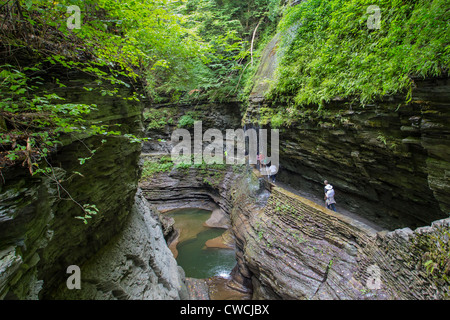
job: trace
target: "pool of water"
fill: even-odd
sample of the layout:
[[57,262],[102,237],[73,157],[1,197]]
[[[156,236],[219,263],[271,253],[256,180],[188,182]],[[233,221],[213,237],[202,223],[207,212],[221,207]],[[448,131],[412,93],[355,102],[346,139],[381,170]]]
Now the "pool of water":
[[187,277],[202,279],[216,276],[227,277],[236,264],[235,253],[233,249],[210,248],[206,248],[205,243],[206,241],[220,236],[225,230],[223,229],[209,228],[202,225],[211,216],[211,211],[200,209],[180,209],[167,214],[175,219],[175,228],[180,230],[179,242],[177,246],[178,253],[177,260],[178,264],[184,269]]

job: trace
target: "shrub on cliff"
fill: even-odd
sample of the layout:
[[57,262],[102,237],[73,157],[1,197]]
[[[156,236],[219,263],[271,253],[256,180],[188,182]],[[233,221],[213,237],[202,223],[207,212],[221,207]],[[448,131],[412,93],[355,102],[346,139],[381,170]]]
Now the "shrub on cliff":
[[450,52],[448,26],[449,3],[445,0],[418,0],[414,1],[384,0],[375,3],[379,8],[379,25],[368,25],[376,18],[369,8],[374,2],[365,0],[308,0],[288,9],[278,27],[279,31],[285,34],[295,32],[292,41],[285,37],[286,41],[280,45],[284,53],[277,71],[277,78],[268,96],[273,101],[299,106],[312,104],[320,106],[336,97],[353,100],[364,105],[385,95],[402,94],[409,100],[415,77],[423,78],[444,75],[448,73],[450,61]]
[[[139,101],[142,97],[142,76],[145,70],[166,64],[165,55],[172,54],[195,55],[199,46],[179,24],[180,17],[173,13],[165,0],[122,1],[108,0],[62,0],[57,2],[36,0],[9,0],[0,6],[0,19],[2,20],[0,53],[0,168],[23,162],[32,174],[42,171],[37,164],[55,150],[62,134],[121,135],[117,130],[112,130],[113,124],[106,125],[89,123],[85,118],[96,105],[67,102],[57,93],[69,85],[65,90],[70,91],[70,77],[76,73],[85,74],[92,84],[82,84],[85,90],[97,92],[99,96],[113,96],[119,99]],[[123,97],[119,93],[121,89],[128,90],[131,94]],[[133,142],[138,142],[135,136],[122,134]]]

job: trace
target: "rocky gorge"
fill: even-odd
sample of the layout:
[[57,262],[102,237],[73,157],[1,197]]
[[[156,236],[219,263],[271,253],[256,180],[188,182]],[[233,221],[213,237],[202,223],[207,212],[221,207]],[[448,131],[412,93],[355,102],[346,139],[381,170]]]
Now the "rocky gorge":
[[[439,273],[430,274],[425,264],[431,256],[442,276],[448,272],[445,256],[445,248],[435,245],[436,239],[447,239],[449,219],[439,220],[446,205],[444,175],[439,174],[446,166],[440,146],[448,140],[433,140],[433,130],[421,137],[421,127],[406,129],[393,127],[394,118],[379,114],[374,118],[376,107],[342,113],[341,126],[326,123],[331,118],[311,119],[301,126],[282,131],[279,181],[290,186],[290,191],[269,182],[255,168],[244,165],[225,165],[177,167],[164,158],[169,158],[171,126],[167,124],[155,131],[145,133],[153,139],[144,143],[142,155],[139,144],[132,144],[117,136],[97,150],[96,161],[87,162],[82,170],[83,177],[71,177],[65,186],[73,197],[80,198],[80,190],[87,185],[95,186],[91,201],[99,204],[100,214],[86,227],[69,214],[62,215],[57,212],[72,212],[77,208],[74,203],[60,200],[58,184],[51,178],[36,180],[12,170],[4,174],[5,182],[2,186],[2,299],[200,299],[190,288],[199,287],[209,298],[214,297],[214,290],[233,292],[227,297],[261,299],[443,299],[449,292]],[[228,280],[186,279],[168,246],[174,235],[172,223],[163,213],[178,208],[202,208],[214,212],[209,222],[210,226],[228,229],[222,243],[235,248],[237,264]],[[362,207],[362,219],[333,212],[293,191],[306,189],[310,193],[319,192],[323,178],[331,179],[339,191],[339,204],[355,213]],[[198,120],[204,120],[205,128],[236,129],[243,125],[238,116],[240,106],[234,103],[225,106],[216,105],[214,113],[200,113]],[[368,126],[378,133],[382,128],[404,132],[424,140],[423,145],[431,147],[427,158],[423,152],[415,153],[418,143],[410,143],[413,138],[396,137],[400,145],[392,149],[376,139],[361,149],[363,137],[369,137],[369,131]],[[97,138],[91,137],[68,143],[54,158],[54,174],[62,181],[71,171],[81,170],[77,161],[63,162],[72,150],[100,144]],[[139,106],[124,105],[104,98],[105,107],[112,105],[129,129],[139,133],[141,126]],[[82,290],[67,290],[67,266],[76,264],[82,269]],[[160,163],[164,160],[169,162],[169,166],[156,170],[138,182],[141,170],[148,163]],[[396,197],[414,197],[415,209],[407,210],[396,202]],[[327,143],[328,139],[339,140],[334,150],[325,152],[319,143]],[[376,169],[381,165],[381,160],[392,169],[384,180]],[[198,106],[184,106],[175,118],[203,107]],[[414,106],[402,108],[409,120],[413,116]],[[351,184],[352,176],[364,186],[359,189]],[[258,109],[254,105],[247,110],[247,119]],[[444,134],[443,126],[431,125],[426,128],[440,128],[439,135]],[[422,171],[409,170],[406,161]],[[340,169],[329,172],[330,163]],[[435,164],[436,172],[424,169]],[[107,178],[101,180],[97,172],[103,172]],[[395,200],[386,203],[386,193]],[[433,111],[425,114],[430,116],[443,113]],[[115,177],[114,187],[117,191],[112,190],[111,177]],[[415,187],[405,194],[400,189]],[[385,210],[398,213],[386,215]],[[381,125],[390,118],[389,125]]]
[[[165,244],[157,214],[149,208],[138,191],[138,181],[141,170],[139,166],[141,147],[140,143],[132,143],[123,136],[127,133],[141,135],[141,106],[126,99],[101,95],[95,91],[87,93],[83,87],[96,84],[81,74],[66,78],[65,83],[71,90],[60,89],[58,93],[73,102],[96,102],[99,110],[91,115],[93,121],[120,123],[123,135],[105,138],[85,136],[76,135],[64,142],[64,146],[48,159],[52,174],[42,177],[32,177],[19,166],[2,172],[0,227],[1,231],[0,278],[0,298],[5,299],[125,299],[162,298],[173,299],[183,297],[184,284],[181,280],[183,273],[179,271],[176,262]],[[66,285],[67,270],[70,265],[79,265],[82,271],[82,290],[69,291]],[[81,213],[78,202],[95,204],[99,211],[91,223],[86,225],[74,218]],[[96,149],[95,156],[83,165],[77,159],[81,154],[92,155],[90,151]],[[121,93],[126,98],[130,93],[125,88]]]
[[[71,103],[97,104],[97,109],[88,115],[90,123],[121,130],[110,135],[81,132],[63,135],[59,144],[42,162],[49,171],[41,175],[30,175],[23,163],[1,168],[0,185],[0,300],[199,300],[203,299],[286,300],[447,300],[450,293],[450,217],[450,84],[448,76],[416,78],[408,99],[403,95],[388,95],[364,105],[349,98],[336,97],[319,107],[313,104],[298,108],[272,101],[267,93],[279,75],[277,69],[286,51],[288,34],[276,33],[267,40],[251,79],[250,93],[246,102],[231,98],[221,101],[193,99],[188,102],[137,101],[134,86],[110,87],[81,72],[59,65],[48,70],[42,85]],[[253,164],[175,164],[170,154],[174,146],[171,136],[176,129],[185,129],[192,135],[195,121],[202,121],[202,135],[209,129],[216,129],[224,135],[228,129],[278,129],[280,134],[280,166],[274,183]],[[180,231],[170,213],[182,209],[202,209],[212,213],[201,227],[223,230],[222,236],[206,240],[204,248],[226,248],[234,251],[236,265],[230,274],[199,279],[187,276],[176,260]],[[329,180],[336,190],[337,212],[327,209],[323,202],[323,180]],[[69,289],[69,266],[78,266],[81,271],[81,289]],[[84,204],[99,211],[87,218]],[[282,124],[275,122],[277,113],[284,116]]]
[[[439,277],[430,276],[424,263],[432,255],[445,256],[445,247],[434,247],[433,241],[447,238],[449,220],[439,207],[445,204],[432,196],[426,200],[427,195],[433,194],[424,175],[412,169],[407,176],[401,164],[407,161],[417,164],[418,154],[406,150],[411,145],[405,137],[404,145],[392,150],[383,143],[373,141],[370,163],[379,164],[372,159],[377,152],[384,162],[392,166],[397,163],[398,169],[388,171],[392,184],[370,182],[369,164],[365,175],[360,175],[353,162],[348,164],[338,150],[357,148],[356,135],[370,135],[368,128],[349,126],[347,120],[341,127],[329,124],[322,127],[312,119],[301,127],[282,131],[280,163],[281,167],[276,183],[272,184],[254,168],[234,166],[210,168],[200,166],[187,169],[172,167],[168,170],[156,173],[148,180],[141,183],[144,195],[152,203],[163,210],[179,207],[217,208],[231,218],[226,223],[233,237],[238,264],[233,272],[230,287],[252,290],[252,299],[441,299],[446,297],[448,288]],[[398,208],[409,215],[385,215],[386,210],[394,210],[393,202],[380,201],[379,211],[368,205],[369,200],[358,190],[352,198],[344,182],[351,181],[351,174],[357,176],[364,188],[377,186],[383,188],[371,190],[372,197],[383,197],[389,185],[390,197],[397,195],[391,191],[397,185],[418,183],[417,187],[428,191],[408,193],[421,197],[415,199],[415,209],[422,215],[414,216],[413,211],[399,204]],[[321,193],[321,180],[329,178],[339,190],[339,198],[354,204],[342,214],[329,211],[319,202],[312,201],[295,191],[307,190],[306,195]],[[319,142],[324,142],[344,138],[331,153],[308,149]],[[371,107],[347,113],[355,119],[370,118],[374,112]],[[327,171],[327,160],[341,170]],[[448,272],[445,262],[442,271],[444,275]],[[163,155],[159,154],[153,161],[158,162]],[[334,174],[341,174],[343,181],[336,178]],[[387,125],[388,130],[396,130],[393,125]],[[397,181],[393,176],[397,174],[403,177]],[[317,146],[317,150],[326,150],[324,146]],[[305,159],[317,161],[314,165]],[[380,132],[381,125],[373,129]],[[429,156],[437,156],[438,150]],[[366,170],[362,163],[358,168]],[[370,281],[376,281],[376,285],[370,285]],[[435,203],[430,208],[428,201]],[[336,130],[342,133],[336,137]],[[282,185],[289,185],[289,191]],[[365,210],[357,211],[365,205]],[[437,212],[434,217],[429,212]],[[441,164],[445,169],[445,160]],[[445,139],[439,143],[447,143]]]
[[[176,169],[160,173],[142,186],[147,200],[161,206],[202,206],[212,202],[231,218],[230,224],[236,247],[238,264],[233,273],[233,281],[253,290],[253,299],[441,299],[449,295],[445,280],[448,271],[448,260],[445,255],[448,232],[448,153],[449,147],[448,116],[448,77],[429,80],[416,80],[411,100],[407,104],[402,97],[392,96],[363,107],[348,101],[338,99],[328,104],[323,112],[304,109],[300,120],[280,130],[280,170],[275,185],[268,183],[258,172],[248,168],[244,178],[236,176],[236,171],[218,174],[216,169],[193,169],[187,173]],[[265,112],[274,106],[264,96],[276,68],[278,41],[278,35],[265,47],[253,91],[240,126],[270,128],[270,122],[264,122]],[[325,179],[331,181],[338,193],[338,206],[343,213],[335,214],[323,207],[319,196]],[[427,258],[434,255],[441,256],[440,272],[442,277],[430,274],[429,264],[440,265]],[[212,127],[236,129],[236,122],[231,122],[225,128],[213,123]],[[435,248],[433,241],[445,241]],[[378,281],[376,286],[368,285],[369,281]],[[227,123],[219,117],[217,121],[222,124]]]
[[[242,291],[251,290],[253,299],[440,299],[446,296],[447,289],[444,284],[435,278],[428,276],[422,260],[437,239],[444,239],[450,219],[436,221],[431,226],[415,229],[405,228],[392,231],[378,231],[358,220],[329,210],[305,198],[270,184],[254,170],[225,170],[223,180],[215,184],[205,183],[204,177],[209,177],[208,173],[193,169],[186,175],[175,169],[168,173],[161,173],[141,186],[146,199],[155,199],[157,203],[180,201],[186,207],[217,205],[229,215],[233,241],[236,248],[237,265],[227,286]],[[166,184],[153,183],[164,177]],[[377,287],[369,284],[378,278]],[[190,195],[180,199],[179,194]]]

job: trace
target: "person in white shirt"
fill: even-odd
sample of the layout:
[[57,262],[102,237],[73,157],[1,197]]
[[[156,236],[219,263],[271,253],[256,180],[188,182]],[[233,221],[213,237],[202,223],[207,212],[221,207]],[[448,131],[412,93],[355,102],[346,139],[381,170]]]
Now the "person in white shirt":
[[278,171],[278,169],[276,165],[273,164],[269,167],[270,177],[273,183],[275,183],[276,177],[276,175]]
[[335,194],[335,192],[332,185],[331,184],[327,184],[325,187],[326,192],[325,197],[327,208],[336,212],[336,208],[335,206],[336,202],[334,198]]

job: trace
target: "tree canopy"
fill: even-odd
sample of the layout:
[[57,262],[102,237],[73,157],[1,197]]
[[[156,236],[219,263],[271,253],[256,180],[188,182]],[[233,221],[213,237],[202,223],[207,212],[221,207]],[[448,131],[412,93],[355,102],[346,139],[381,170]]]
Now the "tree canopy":
[[[288,9],[278,27],[278,31],[284,34],[293,32],[293,39],[284,36],[285,53],[278,69],[278,78],[273,84],[269,98],[280,103],[302,106],[313,105],[320,106],[337,97],[350,99],[362,104],[369,103],[386,95],[402,94],[410,98],[411,90],[415,78],[435,77],[448,74],[450,66],[449,19],[449,0],[417,0],[413,1],[391,0],[374,1],[358,0],[308,0]],[[374,17],[374,3],[378,11],[379,26],[369,28],[368,24]]]
[[[37,172],[37,163],[57,145],[59,135],[88,130],[93,134],[120,134],[101,126],[89,126],[84,119],[85,115],[96,108],[94,104],[65,103],[61,97],[44,86],[48,66],[55,65],[85,73],[98,80],[98,86],[87,90],[97,90],[103,95],[116,95],[119,87],[132,87],[135,94],[127,99],[142,100],[157,103],[191,100],[223,100],[236,96],[240,75],[249,56],[249,36],[252,30],[261,19],[274,20],[278,1],[270,0],[255,0],[247,2],[228,0],[187,0],[183,1],[167,0],[60,0],[54,1],[32,0],[5,0],[0,4],[1,44],[0,81],[2,85],[0,91],[1,167],[25,161],[32,174]],[[55,76],[51,81],[62,88],[65,83]]]

